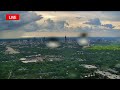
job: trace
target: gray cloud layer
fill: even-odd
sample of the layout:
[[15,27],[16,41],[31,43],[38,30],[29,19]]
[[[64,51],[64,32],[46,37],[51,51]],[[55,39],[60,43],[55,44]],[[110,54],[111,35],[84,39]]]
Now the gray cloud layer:
[[101,22],[99,18],[96,18],[88,20],[89,21],[84,23],[84,24],[97,25],[101,25]]
[[101,25],[103,26],[111,29],[115,27],[116,26],[114,26],[111,24],[103,24],[105,25]]
[[45,22],[39,25],[39,30],[41,30],[45,29],[49,31],[64,31],[66,26],[69,25],[66,21],[61,20],[57,21],[55,21],[51,19],[48,19],[44,21]]
[[102,13],[105,17],[104,18],[105,20],[116,21],[120,21],[120,11],[102,11]]
[[111,24],[106,24],[102,25],[102,24],[99,18],[96,18],[88,20],[88,22],[83,23],[85,24],[94,25],[103,26],[107,28],[111,29],[115,27],[116,26],[114,26]]
[[[13,30],[28,24],[30,23],[31,24],[27,26],[29,26],[33,25],[31,23],[36,21],[42,19],[42,16],[40,16],[33,12],[23,11],[5,11],[3,12],[4,11],[0,12],[0,30],[9,30],[13,29]],[[5,15],[8,14],[16,14],[16,13],[20,14],[20,20],[18,21],[6,21]],[[22,29],[24,29],[23,27]]]
[[[120,32],[119,30],[115,30],[113,25],[109,23],[107,24],[102,24],[101,21],[103,19],[95,18],[93,16],[93,19],[89,19],[89,20],[85,22],[83,26],[82,25],[77,27],[71,27],[69,21],[67,22],[66,18],[65,20],[59,20],[55,21],[54,19],[47,19],[43,21],[45,22],[41,23],[38,23],[35,21],[40,20],[45,16],[38,15],[34,12],[22,11],[0,11],[0,39],[1,37],[5,38],[9,38],[12,37],[10,38],[18,37],[22,36],[24,33],[31,32],[38,32],[36,31],[43,32],[59,32],[57,33],[66,31],[69,32],[80,32],[84,31],[89,32],[97,32],[98,36],[100,31],[101,32],[103,33],[106,32],[106,33],[110,32],[112,34],[119,34]],[[6,21],[5,16],[8,13],[19,13],[21,16],[21,20],[19,21]],[[120,17],[116,14],[113,15],[112,13],[109,15],[116,17],[114,16],[118,17]],[[76,17],[77,20],[81,20],[83,18],[81,17]],[[105,14],[107,14],[106,12]]]

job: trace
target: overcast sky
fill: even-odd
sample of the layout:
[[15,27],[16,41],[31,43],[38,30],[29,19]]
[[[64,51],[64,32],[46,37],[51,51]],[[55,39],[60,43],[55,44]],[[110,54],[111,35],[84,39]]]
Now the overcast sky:
[[[57,36],[59,37],[67,35],[68,36],[77,36],[82,32],[86,32],[90,35],[88,36],[99,37],[119,37],[120,35],[120,11],[0,11],[0,38],[14,38],[33,37],[40,37]],[[20,14],[20,18],[21,17],[19,21],[6,21],[5,16],[7,13],[12,14],[10,13]]]

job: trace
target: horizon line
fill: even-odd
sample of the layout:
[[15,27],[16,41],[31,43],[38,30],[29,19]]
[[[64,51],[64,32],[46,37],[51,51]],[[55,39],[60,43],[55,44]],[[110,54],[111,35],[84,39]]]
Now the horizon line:
[[[0,38],[0,39],[28,39],[28,38],[51,38],[51,37],[25,37],[24,38],[22,37],[22,38]],[[120,36],[119,37],[111,36],[111,37],[93,37],[92,35],[91,37],[87,37],[87,38],[120,38]],[[68,36],[68,38],[80,38],[80,37],[75,37],[73,36],[73,37],[70,37]],[[65,36],[64,37],[55,37],[55,38],[64,38]],[[67,37],[67,36],[66,36]]]

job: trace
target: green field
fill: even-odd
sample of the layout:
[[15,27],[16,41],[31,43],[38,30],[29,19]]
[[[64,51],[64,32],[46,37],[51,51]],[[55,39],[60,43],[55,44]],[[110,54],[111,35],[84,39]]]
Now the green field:
[[[117,64],[120,64],[120,46],[115,45],[103,46],[98,45],[100,46],[98,46],[94,46],[87,48],[81,49],[83,48],[64,48],[60,47],[57,49],[50,49],[43,46],[42,49],[38,49],[37,46],[30,47],[26,48],[19,49],[20,51],[24,51],[25,53],[22,53],[14,55],[8,55],[4,54],[4,49],[1,49],[4,47],[0,47],[1,52],[0,53],[0,79],[81,79],[86,78],[83,76],[93,73],[95,69],[87,69],[81,66],[81,64],[88,64],[97,66],[100,70],[105,70],[109,68],[115,68],[116,63]],[[64,60],[60,61],[48,61],[46,60],[42,62],[34,63],[28,63],[26,64],[21,62],[19,59],[24,57],[27,55],[33,55],[34,53],[34,52],[42,54],[43,56],[46,55],[60,55],[62,56]],[[82,59],[84,61],[79,61],[78,59]],[[31,53],[27,53],[25,52],[31,51]],[[92,77],[94,78],[98,78],[97,75],[96,77]],[[120,68],[117,68],[117,70],[120,70]],[[82,53],[77,53],[77,52],[81,52]]]

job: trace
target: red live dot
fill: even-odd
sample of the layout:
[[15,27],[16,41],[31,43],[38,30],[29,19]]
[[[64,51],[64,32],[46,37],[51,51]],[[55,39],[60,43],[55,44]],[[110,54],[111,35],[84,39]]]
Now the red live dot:
[[6,14],[6,20],[20,20],[20,15],[18,14]]

